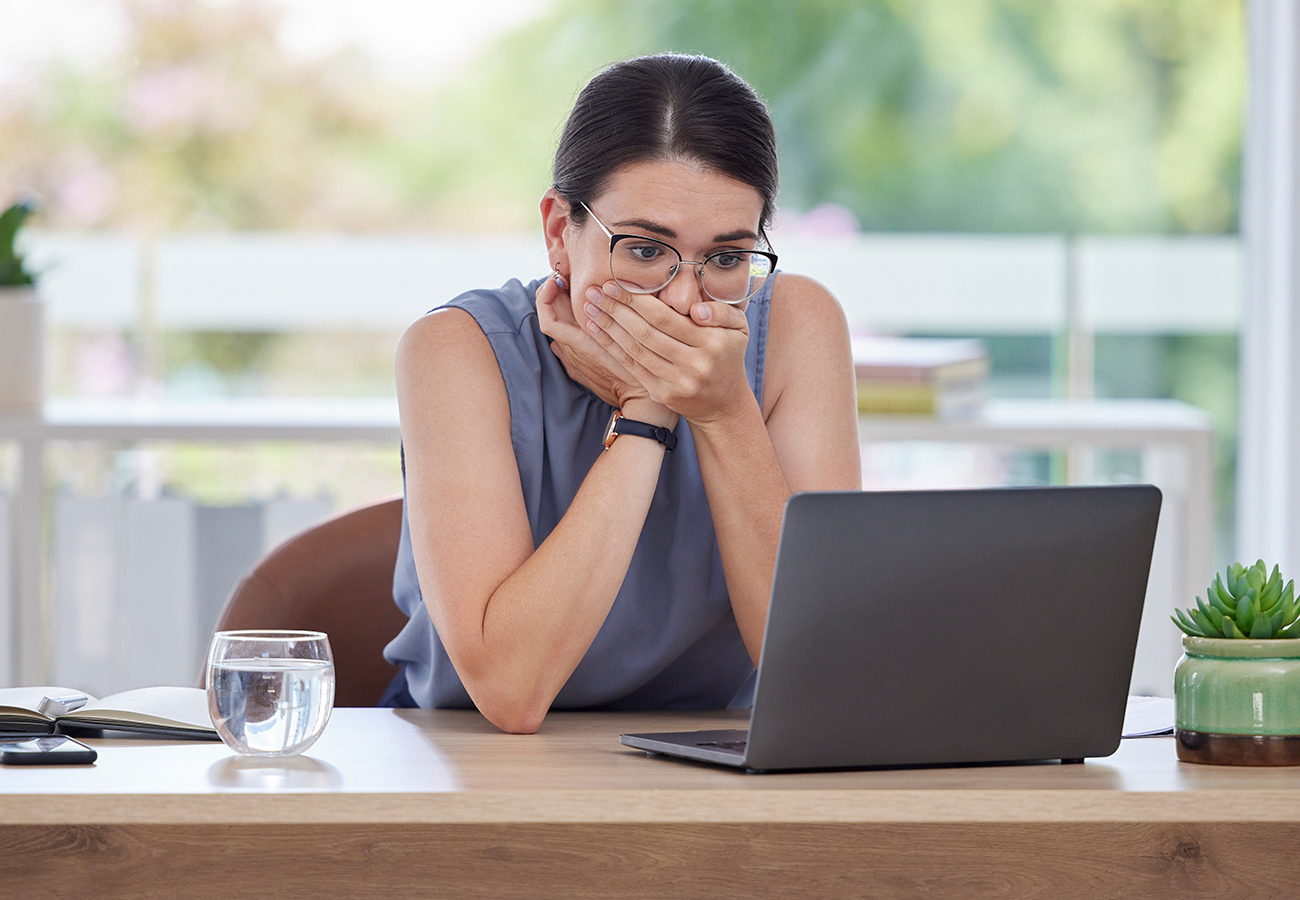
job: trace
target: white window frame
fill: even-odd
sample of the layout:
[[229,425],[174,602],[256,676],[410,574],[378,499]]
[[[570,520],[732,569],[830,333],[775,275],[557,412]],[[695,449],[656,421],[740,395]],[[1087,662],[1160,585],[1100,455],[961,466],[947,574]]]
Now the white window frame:
[[1300,4],[1297,0],[1249,0],[1247,8],[1248,106],[1244,149],[1241,227],[1245,261],[1245,285],[1239,343],[1240,377],[1237,523],[1237,557],[1243,560],[1265,559],[1293,577],[1300,568],[1300,424],[1300,196]]

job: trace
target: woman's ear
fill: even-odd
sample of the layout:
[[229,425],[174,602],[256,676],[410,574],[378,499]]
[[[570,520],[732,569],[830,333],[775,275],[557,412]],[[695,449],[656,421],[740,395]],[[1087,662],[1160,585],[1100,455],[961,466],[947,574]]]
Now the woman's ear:
[[569,203],[561,197],[555,189],[551,188],[546,191],[540,203],[540,209],[548,257],[552,269],[567,279],[571,272],[567,243],[570,208]]

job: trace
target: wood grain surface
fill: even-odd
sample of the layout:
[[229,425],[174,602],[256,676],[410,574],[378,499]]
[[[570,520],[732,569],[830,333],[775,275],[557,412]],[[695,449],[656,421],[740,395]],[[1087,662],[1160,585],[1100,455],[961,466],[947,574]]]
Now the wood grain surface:
[[1241,825],[1045,824],[902,824],[836,825],[746,823],[715,825],[409,825],[397,830],[380,825],[300,825],[285,829],[262,825],[140,826],[0,826],[0,879],[8,896],[133,898],[386,897],[711,897],[1080,898],[1294,897],[1297,891],[1292,852],[1300,843],[1300,825],[1278,825],[1245,834]]

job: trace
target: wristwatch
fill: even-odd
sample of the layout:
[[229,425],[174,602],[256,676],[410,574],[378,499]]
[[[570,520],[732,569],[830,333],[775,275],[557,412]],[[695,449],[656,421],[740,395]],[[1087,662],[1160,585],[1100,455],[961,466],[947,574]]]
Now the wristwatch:
[[604,448],[609,449],[620,435],[631,435],[656,440],[670,453],[674,450],[677,444],[677,437],[671,429],[625,418],[620,410],[615,409],[609,421],[603,440]]

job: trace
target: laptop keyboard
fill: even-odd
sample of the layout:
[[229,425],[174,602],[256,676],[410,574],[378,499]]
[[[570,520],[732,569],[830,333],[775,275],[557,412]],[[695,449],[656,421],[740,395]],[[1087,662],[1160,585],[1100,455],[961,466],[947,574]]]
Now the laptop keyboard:
[[743,753],[747,745],[747,740],[734,740],[730,741],[709,741],[697,742],[695,746],[700,747],[721,749],[732,752]]

